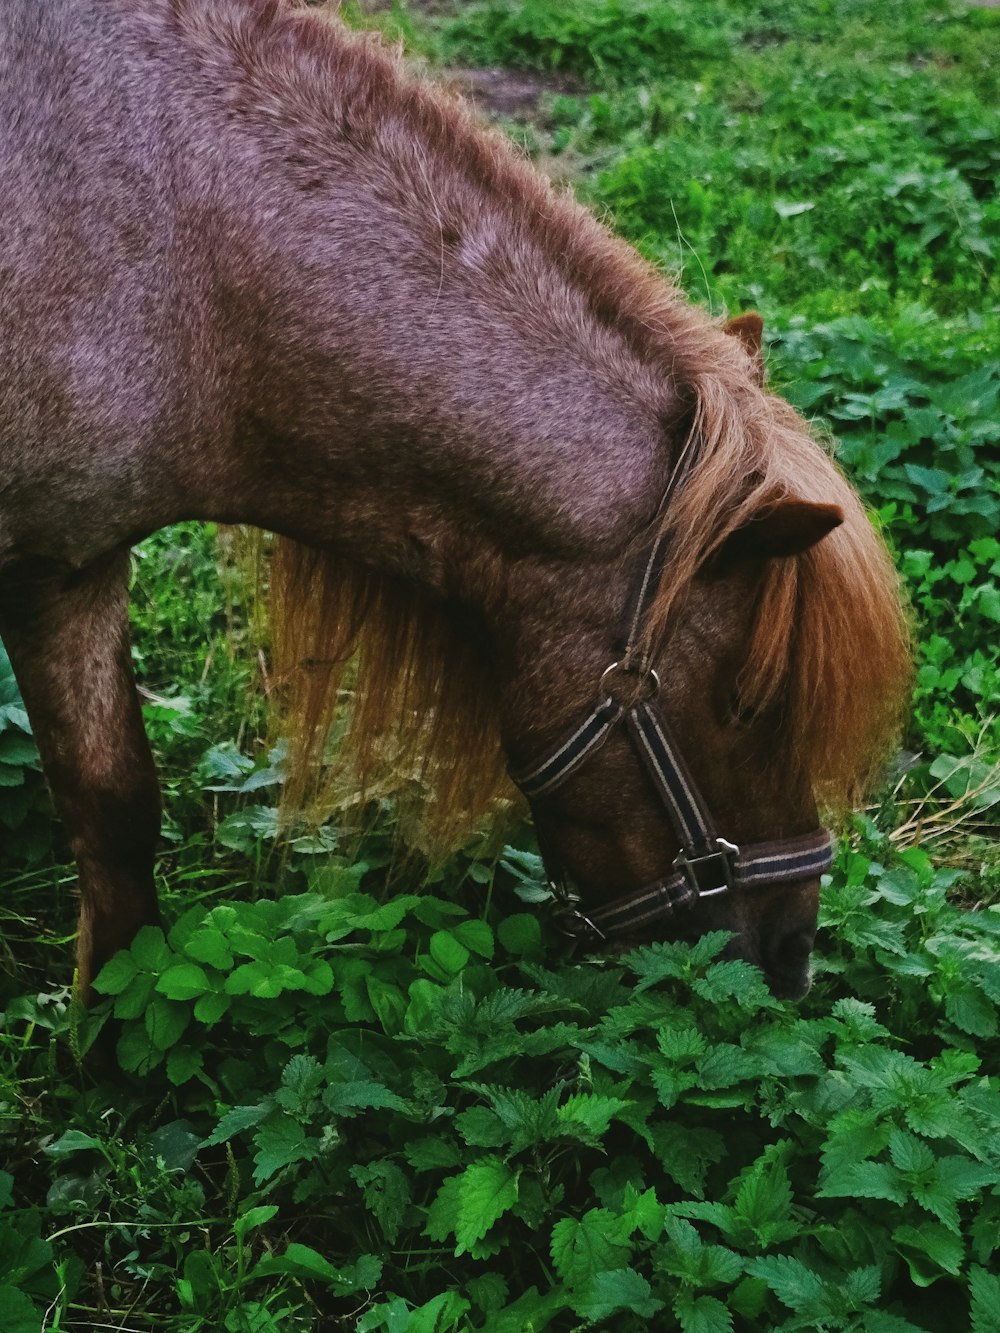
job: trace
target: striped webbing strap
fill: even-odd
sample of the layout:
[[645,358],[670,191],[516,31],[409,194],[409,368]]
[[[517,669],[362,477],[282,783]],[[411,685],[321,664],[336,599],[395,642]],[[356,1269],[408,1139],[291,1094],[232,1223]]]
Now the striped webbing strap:
[[[829,868],[832,860],[831,838],[823,828],[802,836],[740,848],[718,835],[709,812],[660,711],[651,703],[660,683],[649,662],[636,653],[642,618],[658,583],[665,555],[665,538],[656,540],[645,570],[625,654],[602,675],[598,705],[547,757],[531,768],[511,775],[529,802],[557,790],[602,747],[616,726],[622,721],[664,807],[681,845],[671,874],[613,902],[585,913],[574,895],[563,884],[554,884],[562,927],[571,935],[600,939],[624,935],[671,916],[676,909],[732,890],[815,878]],[[616,699],[604,684],[618,671],[635,677],[641,697],[628,704]]]
[[[607,905],[584,914],[571,901],[562,906],[563,924],[575,935],[609,938],[627,934],[670,917],[676,908],[690,906],[699,899],[782,881],[797,881],[817,877],[829,868],[832,859],[831,838],[824,829],[809,834],[772,843],[755,844],[739,849],[720,839],[720,849],[695,859],[683,858],[680,868],[670,875]],[[702,864],[709,865],[724,856],[730,858],[729,877],[722,884],[701,883]]]

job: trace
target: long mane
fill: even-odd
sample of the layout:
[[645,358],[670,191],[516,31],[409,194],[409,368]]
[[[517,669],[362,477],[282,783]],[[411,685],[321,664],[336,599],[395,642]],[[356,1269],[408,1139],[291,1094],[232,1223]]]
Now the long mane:
[[[350,34],[314,11],[275,0],[169,0],[184,29],[202,45],[223,42],[266,100],[326,132],[350,129],[400,182],[407,207],[427,213],[435,238],[460,230],[472,190],[499,225],[532,237],[531,262],[544,265],[522,285],[542,292],[559,283],[584,293],[592,319],[616,332],[640,364],[660,369],[690,408],[690,432],[679,454],[664,447],[664,487],[673,465],[683,476],[661,521],[671,534],[671,561],[649,616],[647,634],[658,641],[699,569],[733,532],[787,493],[843,506],[845,523],[803,556],[773,561],[766,573],[744,671],[743,690],[758,703],[782,699],[788,725],[823,800],[834,806],[846,806],[871,782],[895,737],[908,691],[911,658],[908,627],[892,562],[853,490],[792,408],[760,387],[744,347],[570,197],[558,194],[503,138],[481,125],[459,100],[410,76],[376,38]],[[500,800],[515,799],[505,771],[487,656],[467,627],[422,591],[282,539],[277,542],[271,571],[273,663],[284,697],[283,728],[295,738],[288,794],[295,801],[308,793],[331,727],[354,790],[418,797],[429,847],[452,847]]]

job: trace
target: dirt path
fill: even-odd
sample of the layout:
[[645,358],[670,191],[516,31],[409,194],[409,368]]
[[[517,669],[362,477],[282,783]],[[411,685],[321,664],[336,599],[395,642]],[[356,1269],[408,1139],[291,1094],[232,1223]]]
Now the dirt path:
[[[582,84],[567,76],[538,74],[534,72],[497,67],[478,68],[452,67],[446,70],[428,70],[432,77],[442,79],[455,87],[486,114],[524,121],[539,119],[539,104],[544,94],[553,92],[576,93],[583,91]],[[432,14],[455,10],[455,0],[410,0],[411,7]],[[391,10],[391,0],[360,0],[362,9],[372,14]]]
[[553,92],[576,93],[583,91],[579,82],[568,77],[541,75],[499,67],[479,68],[453,68],[447,71],[448,80],[479,107],[490,114],[510,117],[520,120],[539,120],[539,103],[544,94]]

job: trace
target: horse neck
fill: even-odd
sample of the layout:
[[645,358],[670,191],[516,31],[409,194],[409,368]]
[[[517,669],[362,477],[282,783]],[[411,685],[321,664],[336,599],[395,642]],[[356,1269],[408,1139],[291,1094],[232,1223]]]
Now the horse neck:
[[661,496],[669,453],[663,423],[671,391],[665,375],[652,374],[609,328],[586,316],[586,294],[572,289],[553,259],[537,248],[506,284],[435,238],[425,221],[383,206],[359,177],[343,171],[321,201],[288,190],[277,226],[266,208],[253,222],[254,254],[240,258],[244,326],[255,333],[246,357],[250,448],[244,458],[266,525],[367,561],[379,559],[408,576],[438,580],[447,565],[456,576],[488,552],[517,559],[600,560],[622,550],[653,517]]
[[215,367],[229,410],[219,414],[226,433],[206,450],[212,461],[192,483],[228,491],[229,517],[258,524],[475,601],[475,570],[524,562],[607,563],[648,525],[659,504],[670,459],[669,421],[677,419],[679,396],[666,368],[635,350],[585,258],[607,241],[593,220],[580,212],[556,242],[542,215],[558,215],[561,205],[509,151],[408,83],[384,54],[300,18],[294,32],[242,31],[254,6],[186,0],[170,12],[190,16],[186,50],[172,29],[161,57],[171,68],[174,133],[187,139],[181,229],[211,261],[206,325],[220,334]]

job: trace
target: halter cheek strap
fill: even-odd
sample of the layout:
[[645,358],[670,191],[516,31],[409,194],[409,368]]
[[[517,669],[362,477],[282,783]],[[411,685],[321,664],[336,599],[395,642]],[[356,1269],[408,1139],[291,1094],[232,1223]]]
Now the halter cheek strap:
[[[623,936],[670,918],[677,909],[690,906],[699,900],[770,884],[814,879],[829,868],[833,857],[830,835],[823,829],[798,837],[740,847],[718,835],[706,805],[654,700],[659,688],[659,678],[638,647],[642,621],[658,585],[665,559],[666,539],[661,535],[655,542],[646,566],[624,656],[607,668],[601,677],[596,708],[547,756],[530,769],[510,775],[529,801],[545,796],[558,789],[601,748],[613,730],[624,721],[630,739],[664,807],[681,847],[671,873],[636,891],[584,913],[577,896],[561,883],[554,884],[561,927],[570,935],[595,941]],[[617,676],[631,677],[630,703],[616,697],[613,686]]]

